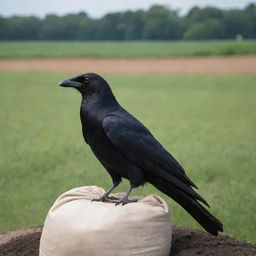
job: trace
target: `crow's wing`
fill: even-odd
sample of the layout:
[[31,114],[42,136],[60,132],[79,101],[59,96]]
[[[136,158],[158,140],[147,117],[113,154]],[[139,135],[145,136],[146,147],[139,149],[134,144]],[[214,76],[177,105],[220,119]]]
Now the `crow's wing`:
[[125,158],[137,165],[146,172],[146,176],[151,175],[157,178],[161,178],[173,184],[178,189],[190,194],[194,198],[208,205],[206,201],[189,186],[196,187],[190,179],[186,175],[182,167],[178,163],[163,147],[152,135],[143,124],[126,112],[124,113],[116,113],[107,115],[101,123],[105,133],[111,142]]

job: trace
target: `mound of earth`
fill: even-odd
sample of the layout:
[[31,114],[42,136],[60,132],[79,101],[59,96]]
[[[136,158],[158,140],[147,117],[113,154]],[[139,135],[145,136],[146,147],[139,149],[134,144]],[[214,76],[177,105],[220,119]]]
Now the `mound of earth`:
[[[215,237],[203,231],[196,230],[182,227],[174,227],[173,231],[171,256],[246,256],[251,256],[256,255],[256,246],[245,242],[241,242],[227,236],[222,235]],[[42,228],[38,227],[39,228],[28,228],[19,230],[0,233],[0,256],[39,256],[39,244]]]

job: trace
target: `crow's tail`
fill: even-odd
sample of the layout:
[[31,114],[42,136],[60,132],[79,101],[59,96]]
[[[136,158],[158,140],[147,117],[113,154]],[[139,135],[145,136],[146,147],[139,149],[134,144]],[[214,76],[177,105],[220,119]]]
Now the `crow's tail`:
[[162,178],[158,177],[154,177],[150,176],[152,177],[147,177],[148,182],[155,186],[159,190],[169,196],[184,208],[202,227],[207,231],[213,235],[218,235],[218,231],[223,232],[223,226],[221,222],[217,219],[202,206],[194,197],[190,192],[191,187],[187,190],[182,190],[174,185],[173,183],[169,182]]

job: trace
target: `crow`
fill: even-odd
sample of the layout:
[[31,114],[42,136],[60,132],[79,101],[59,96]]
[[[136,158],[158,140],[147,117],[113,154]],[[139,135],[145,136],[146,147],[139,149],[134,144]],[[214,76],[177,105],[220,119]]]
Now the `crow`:
[[116,203],[124,205],[132,201],[128,197],[133,188],[149,183],[170,197],[183,207],[205,230],[214,235],[218,236],[218,231],[223,232],[223,224],[218,220],[202,206],[199,202],[209,206],[205,199],[198,194],[193,188],[197,188],[195,184],[187,177],[183,168],[171,154],[159,143],[145,126],[132,115],[120,106],[107,82],[100,75],[93,73],[87,73],[61,81],[60,86],[67,87],[72,87],[78,90],[82,96],[82,100],[80,110],[80,117],[82,125],[82,131],[85,142],[89,145],[94,154],[112,178],[113,183],[103,196],[95,200],[103,202],[115,188],[119,185],[123,178],[128,179],[130,183],[129,189],[122,199]]

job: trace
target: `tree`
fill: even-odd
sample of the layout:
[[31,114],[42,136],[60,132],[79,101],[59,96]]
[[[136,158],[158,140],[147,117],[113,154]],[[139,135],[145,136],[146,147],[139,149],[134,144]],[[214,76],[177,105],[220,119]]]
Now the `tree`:
[[108,14],[103,17],[103,18],[99,20],[98,25],[98,29],[100,33],[100,38],[98,39],[111,40],[122,40],[124,37],[122,28],[119,26],[121,18],[122,13],[111,13],[113,14]]
[[61,22],[62,34],[63,40],[65,37],[65,40],[76,40],[80,39],[82,38],[79,38],[83,36],[82,31],[85,30],[85,26],[87,25],[88,17],[86,13],[81,13],[77,14],[69,14],[64,16],[60,18]]
[[42,27],[40,35],[41,39],[60,40],[64,38],[63,33],[63,28],[61,23],[61,19],[56,15],[51,14],[49,15],[48,15],[44,18]]
[[52,15],[47,15],[43,20],[32,16],[24,17],[15,16],[9,17],[0,17],[0,40],[36,40],[40,39],[47,40],[143,40],[174,40],[183,38],[187,39],[234,39],[239,34],[246,38],[256,38],[256,4],[250,4],[242,10],[237,9],[227,10],[223,10],[212,7],[201,8],[193,6],[186,16],[180,16],[178,12],[164,6],[155,5],[146,11],[130,11],[113,13],[107,14],[101,18],[97,19],[90,18],[86,13],[82,12],[75,14],[69,14],[62,16]]
[[179,22],[179,18],[177,12],[171,10],[165,7],[156,5],[151,7],[145,15],[145,25],[143,33],[143,38],[146,39],[160,40],[177,39],[180,37],[181,27]]
[[244,37],[245,36],[249,38],[256,38],[256,4],[249,4],[245,9],[245,15],[247,19],[246,30]]
[[203,22],[210,19],[222,19],[223,15],[223,11],[217,8],[211,7],[200,8],[198,7],[194,7],[188,12],[187,16],[187,20],[188,19],[190,23]]
[[223,27],[225,35],[225,38],[232,39],[236,38],[237,35],[240,34],[245,37],[248,23],[247,19],[243,11],[239,10],[229,10],[224,12],[223,23]]
[[5,39],[12,40],[35,40],[39,39],[39,35],[41,27],[41,23],[40,19],[37,18],[32,16],[27,17],[23,17],[13,16],[9,18],[8,18],[3,21],[4,27],[2,28],[4,31],[4,35]]
[[130,11],[126,11],[128,12],[124,12],[121,16],[121,19],[119,25],[118,25],[120,30],[121,28],[123,35],[123,39],[126,40],[138,40],[142,38],[142,34],[144,26],[144,11],[136,11],[134,12]]
[[224,38],[224,32],[223,28],[222,23],[220,20],[216,19],[209,19],[202,23],[198,23],[200,22],[195,23],[184,33],[183,38],[184,39],[192,40],[211,39],[220,39]]
[[0,40],[3,40],[8,39],[8,34],[7,36],[8,31],[6,19],[1,16],[0,17]]

